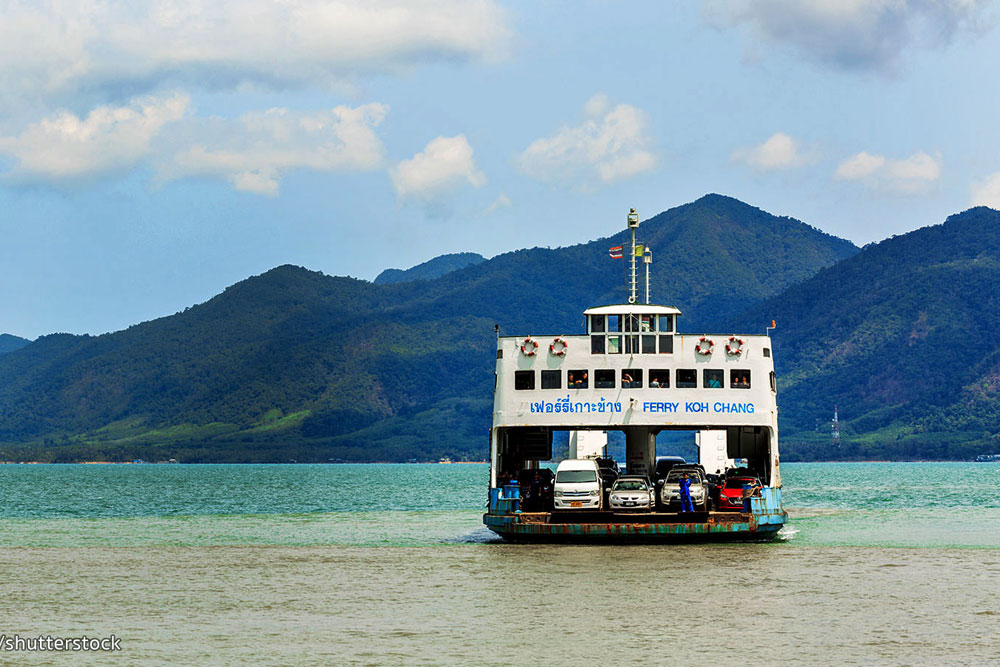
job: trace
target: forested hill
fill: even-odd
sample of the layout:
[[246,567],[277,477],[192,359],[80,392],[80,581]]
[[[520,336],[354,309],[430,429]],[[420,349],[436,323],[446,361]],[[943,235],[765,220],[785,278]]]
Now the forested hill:
[[[781,426],[785,458],[968,458],[981,452],[1000,452],[1000,211],[978,207],[950,217],[946,222],[872,245],[766,302],[738,320],[745,325],[773,315],[780,323],[773,335],[782,411]],[[839,407],[842,448],[831,449],[830,422],[835,404]]]
[[386,284],[404,282],[416,280],[432,280],[445,275],[453,271],[487,261],[484,257],[476,253],[454,253],[439,256],[410,268],[406,270],[394,269],[387,269],[381,272],[374,280],[375,284]]
[[0,335],[0,356],[28,345],[32,341],[5,333]]
[[[607,249],[626,240],[624,232],[609,238],[565,248],[520,250],[451,272],[443,279],[381,285],[284,266],[236,284],[209,301],[174,315],[99,337],[51,335],[0,358],[0,451],[43,460],[165,458],[191,461],[384,460],[484,457],[491,409],[496,322],[505,333],[578,332],[585,307],[624,299],[622,261],[609,259]],[[779,218],[727,197],[711,195],[643,221],[638,237],[654,249],[653,300],[680,306],[686,330],[707,328],[858,251],[853,245],[789,218]]]

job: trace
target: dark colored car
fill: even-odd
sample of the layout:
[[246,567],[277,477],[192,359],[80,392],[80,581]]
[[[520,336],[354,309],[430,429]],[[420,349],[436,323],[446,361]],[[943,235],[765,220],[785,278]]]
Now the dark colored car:
[[686,463],[683,457],[675,456],[662,456],[657,458],[654,470],[653,481],[657,496],[663,483],[671,469],[677,465],[685,465]]
[[723,511],[743,511],[743,494],[744,486],[759,487],[759,481],[753,477],[728,477],[720,490],[718,510]]
[[603,485],[605,489],[610,489],[621,473],[620,468],[615,460],[609,457],[598,457],[596,460]]

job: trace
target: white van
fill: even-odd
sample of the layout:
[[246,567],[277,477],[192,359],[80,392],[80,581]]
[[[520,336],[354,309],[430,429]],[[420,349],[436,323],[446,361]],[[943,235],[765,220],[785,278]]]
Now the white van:
[[556,472],[554,487],[554,509],[601,509],[603,496],[600,476],[597,463],[591,459],[568,459],[559,463]]

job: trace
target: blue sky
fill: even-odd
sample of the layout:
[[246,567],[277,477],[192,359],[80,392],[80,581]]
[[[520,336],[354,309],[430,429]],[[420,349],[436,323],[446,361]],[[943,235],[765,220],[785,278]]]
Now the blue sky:
[[1000,209],[1000,58],[997,4],[968,0],[788,0],[616,3],[607,2],[377,1],[150,0],[143,3],[53,0],[28,3],[0,1],[0,331],[31,338],[54,332],[100,334],[184,309],[249,276],[288,262],[330,274],[371,279],[386,267],[406,268],[442,253],[472,251],[488,256],[522,247],[570,245],[619,231],[630,206],[644,218],[712,192],[727,194],[779,215],[789,215],[861,245],[922,227],[979,203]]

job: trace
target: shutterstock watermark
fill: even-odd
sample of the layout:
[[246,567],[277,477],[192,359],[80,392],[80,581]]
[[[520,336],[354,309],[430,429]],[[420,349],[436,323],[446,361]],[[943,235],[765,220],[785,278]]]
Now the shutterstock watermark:
[[27,637],[16,635],[9,636],[3,633],[0,637],[0,651],[11,652],[68,651],[72,652],[89,651],[121,651],[120,638],[114,635],[106,637],[90,637],[85,635],[76,637],[55,637],[51,635],[42,635]]

